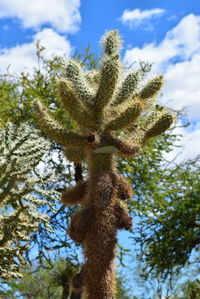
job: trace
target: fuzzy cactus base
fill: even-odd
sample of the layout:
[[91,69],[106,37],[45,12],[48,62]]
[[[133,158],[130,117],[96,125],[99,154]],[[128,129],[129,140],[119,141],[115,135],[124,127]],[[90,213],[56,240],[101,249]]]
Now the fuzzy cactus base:
[[[72,280],[72,286],[77,293],[84,291],[89,299],[115,299],[115,276],[114,261],[116,253],[117,231],[122,229],[129,230],[132,225],[131,218],[127,212],[125,201],[132,199],[133,194],[132,189],[126,180],[117,173],[115,165],[117,157],[134,157],[141,153],[143,147],[148,140],[161,134],[170,127],[174,120],[172,113],[161,105],[156,104],[156,99],[163,85],[163,76],[157,76],[148,82],[141,90],[138,86],[141,79],[142,81],[141,71],[131,72],[126,76],[120,58],[120,50],[123,46],[118,30],[106,32],[101,41],[103,52],[99,69],[90,71],[83,68],[79,62],[72,59],[66,65],[63,70],[64,76],[58,81],[58,89],[63,108],[79,126],[79,132],[70,132],[55,119],[42,104],[39,100],[36,100],[34,106],[40,128],[45,134],[64,146],[67,158],[77,163],[85,162],[88,167],[88,180],[78,183],[74,188],[67,190],[62,197],[62,202],[67,205],[80,204],[80,208],[72,218],[68,233],[73,240],[83,245],[85,258],[85,263],[81,272]],[[123,139],[115,136],[125,136]]]

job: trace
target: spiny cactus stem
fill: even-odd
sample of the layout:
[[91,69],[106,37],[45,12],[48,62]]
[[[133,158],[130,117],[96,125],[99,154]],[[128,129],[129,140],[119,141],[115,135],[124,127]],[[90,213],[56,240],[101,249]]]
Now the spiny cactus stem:
[[93,208],[94,210],[91,218],[95,217],[92,221],[93,223],[88,232],[83,243],[84,247],[84,253],[86,258],[85,271],[86,278],[85,276],[84,284],[88,293],[87,299],[99,299],[114,298],[115,290],[115,277],[114,260],[116,253],[116,248],[117,240],[116,235],[117,231],[114,227],[113,222],[115,211],[116,192],[113,183],[112,177],[114,174],[114,154],[95,154],[91,151],[87,157],[88,162],[89,184],[87,200]]
[[110,154],[111,155],[105,154],[96,154],[92,152],[91,151],[87,158],[88,162],[88,166],[89,176],[93,177],[104,171],[111,170],[109,171],[114,171],[114,156]]

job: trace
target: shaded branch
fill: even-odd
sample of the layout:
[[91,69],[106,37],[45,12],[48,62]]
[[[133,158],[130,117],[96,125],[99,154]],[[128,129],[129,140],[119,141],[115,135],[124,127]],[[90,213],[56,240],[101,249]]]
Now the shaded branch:
[[73,205],[79,203],[81,203],[83,201],[87,191],[87,181],[79,181],[75,187],[67,189],[63,194],[61,200],[65,205]]

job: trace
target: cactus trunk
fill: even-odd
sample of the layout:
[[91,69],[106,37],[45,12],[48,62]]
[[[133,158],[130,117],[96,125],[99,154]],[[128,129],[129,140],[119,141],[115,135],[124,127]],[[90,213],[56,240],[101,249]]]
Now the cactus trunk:
[[85,279],[84,284],[88,295],[88,299],[109,299],[114,298],[115,288],[115,273],[113,261],[115,257],[117,237],[116,239],[115,219],[114,210],[116,193],[114,188],[113,179],[111,174],[114,168],[112,156],[105,155],[105,158],[100,155],[95,155],[91,154],[89,158],[89,171],[90,175],[89,179],[90,183],[88,197],[88,201],[93,208],[93,223],[90,227],[84,242],[84,251],[86,262],[84,268],[84,273]]

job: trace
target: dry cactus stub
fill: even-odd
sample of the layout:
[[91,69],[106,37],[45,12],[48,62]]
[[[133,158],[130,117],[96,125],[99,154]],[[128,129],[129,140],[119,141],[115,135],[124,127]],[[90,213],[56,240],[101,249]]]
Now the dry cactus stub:
[[[117,30],[106,32],[101,41],[103,51],[100,69],[89,71],[84,69],[79,62],[72,59],[66,65],[64,69],[64,76],[58,81],[58,88],[63,109],[76,121],[80,129],[78,133],[70,132],[57,121],[37,99],[34,106],[37,114],[40,128],[47,135],[65,147],[66,156],[72,161],[86,163],[88,167],[88,176],[87,180],[79,183],[73,188],[66,190],[62,197],[62,202],[67,205],[80,204],[81,208],[73,216],[69,230],[70,237],[76,242],[83,244],[85,261],[80,280],[82,285],[77,288],[77,290],[84,288],[88,299],[108,299],[115,298],[115,279],[114,260],[116,252],[117,231],[121,229],[130,230],[132,223],[123,202],[132,199],[132,189],[128,182],[117,173],[115,165],[117,156],[129,157],[138,155],[147,141],[151,138],[159,135],[169,128],[173,121],[173,116],[170,111],[156,104],[156,98],[163,84],[163,76],[157,76],[151,80],[140,90],[138,86],[141,76],[140,71],[131,72],[125,77],[120,57],[120,50],[122,46],[122,40]],[[116,133],[125,132],[129,132],[129,141],[116,137]]]

